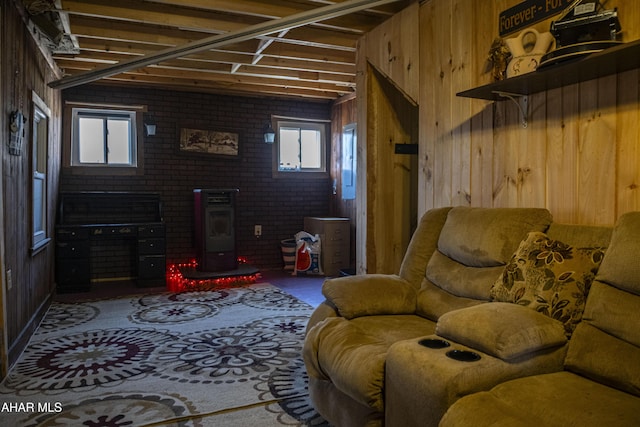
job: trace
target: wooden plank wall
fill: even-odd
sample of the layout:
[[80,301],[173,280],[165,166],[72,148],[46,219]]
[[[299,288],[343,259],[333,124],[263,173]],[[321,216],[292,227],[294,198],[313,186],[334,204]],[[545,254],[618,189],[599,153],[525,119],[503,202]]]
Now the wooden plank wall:
[[415,143],[418,138],[417,121],[417,107],[419,74],[418,39],[418,3],[414,3],[360,40],[357,64],[357,85],[367,90],[359,90],[357,99],[358,119],[358,168],[362,173],[358,174],[356,249],[356,269],[358,273],[368,272],[389,273],[397,272],[410,237],[412,224],[415,220],[416,208],[412,206],[415,191],[414,176],[417,183],[417,158],[393,153],[395,144]]
[[342,134],[344,126],[351,124],[357,123],[357,116],[356,99],[355,94],[350,96],[346,96],[338,100],[332,105],[331,112],[331,176],[334,188],[330,204],[330,212],[332,216],[350,218],[351,238],[351,259],[353,265],[355,262],[355,253],[356,207],[356,199],[343,200],[342,195]]
[[[536,94],[529,97],[529,123],[526,129],[520,125],[521,118],[517,106],[509,101],[491,102],[455,97],[455,93],[490,81],[489,73],[485,71],[485,62],[491,42],[497,35],[497,20],[500,12],[516,4],[519,0],[498,0],[494,2],[471,0],[429,0],[420,7],[420,91],[421,167],[419,205],[420,214],[432,207],[451,205],[492,206],[533,206],[549,208],[556,221],[587,224],[613,224],[618,216],[627,211],[640,209],[639,136],[638,127],[640,91],[638,70]],[[606,6],[618,8],[625,42],[640,38],[640,3],[632,0],[618,0]],[[551,20],[534,25],[540,31],[547,31]]]
[[367,210],[375,213],[375,217],[368,222],[367,237],[367,271],[398,273],[405,252],[416,224],[417,186],[417,155],[395,153],[396,145],[418,143],[418,112],[416,104],[409,99],[380,73],[371,67],[368,72],[368,119],[367,123],[369,147],[367,153],[369,166],[367,170],[368,178]]
[[[520,0],[427,0],[420,3],[417,12],[409,8],[360,39],[358,68],[358,123],[366,123],[369,93],[366,78],[367,66],[381,69],[403,91],[410,94],[417,92],[419,111],[419,157],[418,216],[435,207],[458,205],[493,207],[547,207],[558,222],[601,225],[611,225],[624,212],[640,209],[640,72],[635,70],[528,96],[528,126],[523,128],[518,107],[510,101],[492,102],[456,97],[456,93],[492,81],[486,63],[491,42],[498,36],[498,17],[501,11],[517,4]],[[640,39],[640,2],[633,0],[615,0],[606,7],[617,7],[625,42]],[[405,63],[415,64],[420,74],[407,74],[403,70],[391,69],[385,49],[403,53]],[[359,223],[375,222],[379,212],[359,208],[367,205],[366,200],[358,200]],[[381,186],[385,179],[367,167],[367,176],[361,186]],[[365,231],[358,230],[358,251],[366,254],[368,237]],[[375,142],[365,135],[373,130],[359,128],[359,139],[367,141],[366,148]],[[538,31],[548,31],[551,19],[534,25]],[[381,255],[385,251],[378,247],[373,253]],[[367,271],[364,261],[359,272]]]
[[[3,1],[2,21],[0,27],[2,34],[2,61],[1,72],[2,96],[1,144],[6,147],[10,132],[6,121],[11,111],[21,109],[27,120],[23,154],[19,156],[10,155],[5,147],[2,151],[3,230],[4,256],[4,270],[0,273],[6,276],[6,270],[11,270],[13,288],[5,291],[3,304],[5,323],[3,333],[6,338],[7,357],[10,364],[19,355],[35,327],[54,289],[53,268],[54,249],[53,242],[39,252],[32,254],[31,247],[31,186],[32,180],[31,157],[32,96],[34,92],[48,105],[52,114],[49,131],[48,174],[48,187],[50,214],[47,219],[51,237],[54,229],[56,198],[58,187],[60,164],[60,130],[61,104],[59,92],[48,88],[46,83],[56,77],[35,42],[12,1]],[[6,370],[6,360],[2,360],[2,371]]]
[[[501,11],[517,4],[521,0],[425,0],[396,15],[361,39],[358,51],[358,123],[366,123],[375,112],[371,107],[372,87],[368,69],[373,66],[387,76],[398,88],[419,102],[419,152],[418,217],[431,208],[455,205],[494,207],[547,207],[558,222],[601,225],[611,225],[624,212],[640,209],[640,70],[635,70],[528,96],[528,126],[523,128],[518,107],[510,101],[492,102],[456,97],[455,93],[491,82],[487,59],[491,43],[498,35],[498,17]],[[358,272],[374,272],[376,267],[365,259],[379,257],[385,252],[370,243],[381,230],[383,215],[366,202],[367,197],[393,190],[393,181],[382,175],[375,165],[365,165],[366,173],[357,189],[366,189],[364,199],[358,201],[358,207],[368,206],[358,212]],[[617,7],[625,42],[640,39],[640,2],[633,0],[617,0],[607,7]],[[358,136],[366,152],[360,153],[362,164],[375,161],[379,152],[371,147],[386,142],[369,137],[375,127],[384,126],[379,115],[369,128],[359,127]],[[539,31],[548,31],[552,18],[533,26]]]

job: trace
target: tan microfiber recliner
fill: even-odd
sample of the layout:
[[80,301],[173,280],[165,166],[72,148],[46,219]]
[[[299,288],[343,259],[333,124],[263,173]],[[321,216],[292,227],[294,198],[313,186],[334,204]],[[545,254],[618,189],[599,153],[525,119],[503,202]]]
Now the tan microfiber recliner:
[[563,371],[513,380],[501,384],[487,391],[464,397],[451,406],[440,423],[440,427],[493,426],[564,427],[568,426],[597,427],[606,426],[627,427],[640,426],[640,212],[631,212],[620,217],[614,229],[610,244],[589,293],[582,321],[577,327],[569,343]]
[[[496,385],[509,380],[526,376],[561,371],[566,353],[567,331],[558,317],[543,314],[529,307],[509,302],[492,302],[449,311],[439,317],[434,335],[425,338],[444,340],[448,346],[443,348],[426,348],[417,340],[406,340],[395,343],[388,349],[385,370],[385,426],[407,426],[436,427],[449,406],[462,397],[480,391],[488,390]],[[584,252],[601,255],[610,240],[611,228],[552,223],[545,234],[555,242],[569,242],[573,248],[591,248]],[[477,356],[478,360],[470,362],[451,359],[452,350],[462,356],[461,351],[471,352]],[[580,257],[580,264],[561,263],[569,268],[579,266],[591,273],[596,264],[583,263]],[[530,274],[544,274],[541,268]],[[562,301],[557,304],[561,306],[566,302]]]
[[[431,210],[424,215],[411,241],[398,274],[377,274],[328,279],[322,287],[326,300],[313,314],[308,326],[304,349],[304,358],[309,378],[309,388],[314,407],[331,423],[339,427],[383,425],[385,409],[385,366],[390,346],[408,340],[414,344],[419,338],[434,334],[438,318],[451,311],[488,302],[490,288],[519,244],[530,231],[547,231],[552,219],[548,210],[532,208],[481,208],[457,207]],[[556,370],[561,368],[562,354],[554,359]],[[421,405],[421,395],[412,396],[415,405]]]

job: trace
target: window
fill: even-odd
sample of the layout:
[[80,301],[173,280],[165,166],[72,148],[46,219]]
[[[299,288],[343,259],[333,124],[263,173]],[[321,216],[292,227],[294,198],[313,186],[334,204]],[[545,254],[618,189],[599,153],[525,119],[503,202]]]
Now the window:
[[142,173],[142,114],[145,108],[137,106],[128,107],[124,106],[92,105],[68,103],[65,112],[65,168],[70,168],[73,173],[98,174],[137,174]]
[[33,98],[34,105],[33,118],[32,147],[32,169],[33,173],[32,188],[32,248],[35,250],[45,245],[49,240],[47,226],[48,218],[47,214],[48,210],[48,190],[47,186],[48,158],[49,118],[51,114],[49,109],[43,101],[34,93]]
[[319,173],[323,176],[326,176],[326,126],[325,122],[309,121],[282,120],[277,122],[277,172],[282,173],[290,173],[294,172],[303,173]]
[[357,145],[356,124],[351,124],[343,126],[342,139],[342,156],[341,160],[342,164],[341,187],[343,200],[351,200],[356,198],[357,157]]
[[136,151],[135,112],[116,110],[91,110],[79,108],[73,108],[73,138],[72,165],[81,165],[136,166]]

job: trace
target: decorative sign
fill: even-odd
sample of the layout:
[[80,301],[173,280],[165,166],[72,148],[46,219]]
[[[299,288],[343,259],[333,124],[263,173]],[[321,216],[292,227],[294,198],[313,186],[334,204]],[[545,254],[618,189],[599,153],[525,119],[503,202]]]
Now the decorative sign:
[[180,134],[180,151],[201,154],[209,154],[233,156],[238,156],[239,144],[239,134],[233,132],[216,130],[200,129],[182,128]]
[[515,32],[521,29],[546,19],[561,12],[567,7],[572,4],[575,0],[525,0],[519,4],[502,12],[499,17],[499,35],[502,36]]

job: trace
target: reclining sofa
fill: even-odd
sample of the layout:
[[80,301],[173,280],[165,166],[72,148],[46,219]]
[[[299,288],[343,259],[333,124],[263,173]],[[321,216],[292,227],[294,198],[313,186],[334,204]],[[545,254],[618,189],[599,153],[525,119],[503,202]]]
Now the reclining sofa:
[[[318,412],[334,426],[437,426],[448,409],[461,398],[527,377],[562,374],[568,359],[580,357],[574,352],[567,353],[573,333],[581,334],[582,317],[589,290],[611,239],[612,228],[554,223],[548,210],[535,208],[485,208],[455,207],[430,210],[423,216],[411,240],[398,274],[370,274],[328,279],[323,285],[324,302],[314,312],[307,327],[303,355],[309,379],[310,396]],[[475,425],[476,406],[484,403],[472,401],[458,411],[447,414],[448,426]],[[637,326],[627,340],[638,345]],[[500,399],[500,395],[485,395],[485,399]]]
[[621,216],[615,228],[610,246],[605,255],[589,294],[582,320],[575,330],[569,343],[563,371],[532,376],[502,383],[488,391],[477,393],[460,399],[450,407],[441,422],[441,427],[468,426],[535,426],[556,427],[573,426],[592,427],[607,426],[628,427],[640,425],[640,212],[633,212]]

